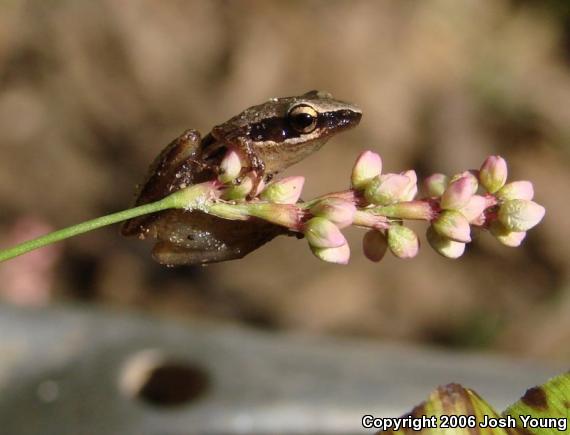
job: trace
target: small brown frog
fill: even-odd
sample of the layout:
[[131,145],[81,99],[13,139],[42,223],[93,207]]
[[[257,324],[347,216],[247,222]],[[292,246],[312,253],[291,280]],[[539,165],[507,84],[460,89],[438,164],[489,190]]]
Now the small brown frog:
[[[272,176],[316,151],[333,135],[357,125],[362,117],[361,111],[353,105],[333,99],[332,95],[315,90],[297,97],[273,98],[262,104],[248,108],[228,121],[213,128],[203,139],[196,130],[188,130],[166,147],[150,167],[149,174],[139,193],[136,205],[154,202],[184,187],[217,178],[219,165],[229,147],[237,150],[246,166],[242,170],[242,174],[254,171],[260,179],[270,180]],[[241,258],[278,235],[288,233],[287,229],[262,221],[234,221],[226,220],[197,211],[177,210],[165,211],[129,220],[122,226],[122,234],[128,236],[151,237],[157,239],[152,256],[160,263],[170,265],[195,265]]]

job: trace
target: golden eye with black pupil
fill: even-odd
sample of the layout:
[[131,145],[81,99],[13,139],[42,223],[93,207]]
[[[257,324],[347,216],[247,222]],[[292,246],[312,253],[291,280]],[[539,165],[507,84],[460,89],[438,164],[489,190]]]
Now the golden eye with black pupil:
[[312,132],[315,128],[317,124],[317,118],[318,114],[316,110],[312,107],[308,105],[302,104],[301,105],[297,105],[291,108],[288,113],[287,116],[289,123],[295,130],[301,133],[308,133]]

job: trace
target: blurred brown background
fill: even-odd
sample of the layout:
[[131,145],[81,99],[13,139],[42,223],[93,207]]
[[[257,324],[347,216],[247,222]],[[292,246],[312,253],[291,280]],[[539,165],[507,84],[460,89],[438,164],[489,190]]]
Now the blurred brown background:
[[346,187],[355,155],[366,148],[381,152],[387,172],[415,168],[423,177],[434,172],[452,173],[479,166],[487,154],[500,153],[510,163],[510,178],[534,181],[537,201],[547,208],[547,217],[518,250],[500,246],[489,234],[480,234],[460,261],[443,260],[425,244],[418,258],[407,262],[388,256],[379,264],[369,263],[360,251],[361,231],[349,231],[352,253],[350,266],[326,265],[312,256],[304,241],[280,238],[242,260],[201,268],[166,269],[151,261],[149,244],[121,238],[116,227],[103,229],[2,265],[0,272],[0,290],[5,300],[25,304],[43,304],[69,300],[141,309],[179,318],[201,318],[252,325],[265,329],[296,330],[498,351],[570,362],[570,234],[568,197],[570,148],[570,8],[566,1],[481,0],[399,1],[125,1],[1,1],[0,6],[0,230],[3,244],[130,206],[134,188],[159,150],[186,128],[195,128],[204,133],[245,108],[274,96],[296,95],[315,88],[329,91],[339,98],[359,104],[365,115],[359,128],[335,138],[320,152],[287,172],[307,175],[305,198]]

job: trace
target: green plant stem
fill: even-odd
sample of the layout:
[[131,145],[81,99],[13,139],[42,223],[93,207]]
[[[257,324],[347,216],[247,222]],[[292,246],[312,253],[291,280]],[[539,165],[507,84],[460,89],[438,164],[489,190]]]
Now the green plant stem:
[[420,200],[402,202],[386,206],[377,206],[367,210],[371,213],[390,218],[416,220],[432,220],[435,216],[435,212],[429,202]]
[[164,210],[173,207],[172,197],[170,196],[156,202],[143,205],[90,220],[59,230],[50,233],[32,240],[27,241],[7,249],[0,251],[0,262],[3,262],[31,251],[62,240],[135,217]]
[[207,198],[216,194],[216,183],[211,182],[207,182],[188,187],[177,191],[166,197],[158,201],[150,203],[80,223],[45,235],[37,238],[0,251],[0,263],[34,250],[65,239],[116,223],[140,216],[172,208],[187,209],[200,208],[207,209]]

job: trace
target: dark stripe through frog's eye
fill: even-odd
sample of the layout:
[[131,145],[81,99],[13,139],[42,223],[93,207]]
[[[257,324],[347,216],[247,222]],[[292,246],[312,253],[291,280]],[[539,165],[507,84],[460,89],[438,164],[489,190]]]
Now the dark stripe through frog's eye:
[[301,133],[308,133],[312,132],[315,128],[317,124],[317,118],[318,114],[316,110],[312,107],[308,105],[304,104],[300,104],[292,107],[289,111],[287,117],[290,125],[297,131]]

